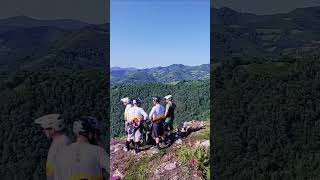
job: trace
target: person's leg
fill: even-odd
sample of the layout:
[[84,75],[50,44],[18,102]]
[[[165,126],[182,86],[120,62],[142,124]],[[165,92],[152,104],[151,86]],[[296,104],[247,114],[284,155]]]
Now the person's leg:
[[125,146],[125,151],[129,151],[130,149],[130,141],[127,140]]
[[130,133],[129,135],[128,133],[127,138],[125,146],[125,151],[127,151],[125,152],[130,151]]
[[159,122],[154,122],[152,125],[152,136],[153,138],[156,142],[156,148],[159,149],[160,149],[159,145],[160,141],[160,137],[158,133]]
[[135,153],[137,153],[141,150],[139,148],[140,144],[141,134],[140,130],[137,130],[135,133]]
[[171,142],[174,141],[175,135],[174,131],[173,126],[174,119],[172,118],[169,124],[169,136],[168,134],[169,138],[169,143],[173,143]]
[[125,132],[128,133],[128,129],[126,121],[124,121],[124,124]]
[[158,122],[157,131],[158,139],[158,143],[157,148],[160,149],[159,144],[160,143],[161,139],[164,140],[164,132],[163,123],[164,125],[163,121],[165,120],[161,120]]
[[129,151],[130,151],[131,147],[130,149],[130,144],[133,143],[134,144],[133,140],[134,138],[134,132],[131,126],[127,126],[127,130],[128,130],[127,134],[128,134],[126,145],[126,150]]
[[171,117],[167,117],[165,120],[164,127],[163,125],[164,131],[164,138],[165,144],[169,144],[166,142],[170,141],[170,138],[172,130],[172,119]]
[[156,143],[156,148],[159,149],[160,149],[159,142],[160,144],[160,138],[158,136],[156,139],[155,137]]

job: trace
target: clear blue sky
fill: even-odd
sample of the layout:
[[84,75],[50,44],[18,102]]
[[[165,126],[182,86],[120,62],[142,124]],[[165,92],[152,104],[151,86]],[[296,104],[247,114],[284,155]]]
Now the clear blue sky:
[[195,65],[206,64],[210,62],[210,0],[111,0],[110,10],[110,42],[111,46],[110,50],[111,66],[130,67],[142,68],[160,66],[167,66],[173,64]]

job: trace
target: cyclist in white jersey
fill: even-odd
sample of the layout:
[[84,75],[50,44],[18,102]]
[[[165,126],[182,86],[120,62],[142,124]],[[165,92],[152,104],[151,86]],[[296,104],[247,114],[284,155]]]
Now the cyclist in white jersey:
[[153,105],[153,107],[149,115],[149,119],[152,120],[152,137],[155,139],[156,143],[156,147],[159,151],[160,149],[159,145],[160,141],[160,138],[163,134],[164,133],[163,126],[163,121],[165,117],[165,109],[160,103],[161,100],[160,97],[152,97],[154,107]]
[[52,142],[50,148],[48,152],[46,166],[46,175],[48,180],[52,180],[57,179],[55,176],[57,167],[57,163],[58,155],[65,147],[71,143],[71,140],[65,135],[63,131],[64,127],[64,120],[60,114],[50,114],[43,116],[35,120],[34,123],[39,124],[47,137],[47,138],[52,139]]
[[129,97],[124,97],[126,98],[122,98],[121,101],[125,107],[124,116],[124,122],[125,128],[125,132],[127,132],[127,125],[126,120],[127,122],[127,117],[129,109],[133,106]]
[[82,180],[80,179],[89,180],[103,180],[103,169],[108,170],[108,156],[105,150],[101,147],[97,145],[90,144],[94,137],[95,127],[93,121],[98,122],[91,117],[86,116],[80,118],[74,122],[73,128],[73,132],[77,135],[77,140],[64,149],[59,158],[59,170],[58,170],[61,175],[59,180]]
[[135,153],[138,153],[139,151],[140,142],[141,138],[141,134],[140,129],[141,131],[142,120],[147,120],[148,116],[148,114],[140,107],[141,105],[141,100],[139,99],[135,99],[134,98],[133,103],[134,106],[129,109],[127,117],[128,136],[127,138],[125,151],[129,151],[130,149],[130,141],[134,141],[135,149]]

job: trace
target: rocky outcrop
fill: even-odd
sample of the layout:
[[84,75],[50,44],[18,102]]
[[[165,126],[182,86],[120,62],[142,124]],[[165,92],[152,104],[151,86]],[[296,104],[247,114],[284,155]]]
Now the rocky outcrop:
[[[128,176],[132,175],[132,168],[137,168],[137,173],[145,173],[144,179],[158,180],[163,179],[168,179],[172,180],[177,179],[205,179],[202,171],[196,168],[197,160],[193,163],[190,160],[183,164],[177,154],[177,150],[181,147],[189,147],[190,149],[199,147],[209,149],[210,145],[209,137],[203,139],[193,138],[192,134],[203,134],[204,131],[209,131],[210,126],[208,122],[198,121],[194,121],[185,122],[180,130],[183,130],[180,132],[188,132],[186,136],[176,136],[176,138],[172,144],[167,146],[162,145],[162,150],[158,151],[151,146],[147,146],[141,147],[142,151],[135,155],[133,150],[126,152],[123,150],[125,142],[124,140],[120,141],[112,141],[110,146],[111,160],[111,172],[113,180],[121,180],[127,178],[133,178]],[[130,170],[131,174],[127,175]]]

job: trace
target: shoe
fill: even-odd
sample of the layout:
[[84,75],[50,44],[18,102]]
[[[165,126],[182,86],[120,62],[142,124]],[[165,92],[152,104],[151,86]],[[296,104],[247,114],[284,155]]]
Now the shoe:
[[130,151],[130,142],[126,141],[126,144],[124,150],[126,152]]
[[135,153],[138,154],[140,150],[139,147],[139,143],[137,143],[139,142],[135,143]]

